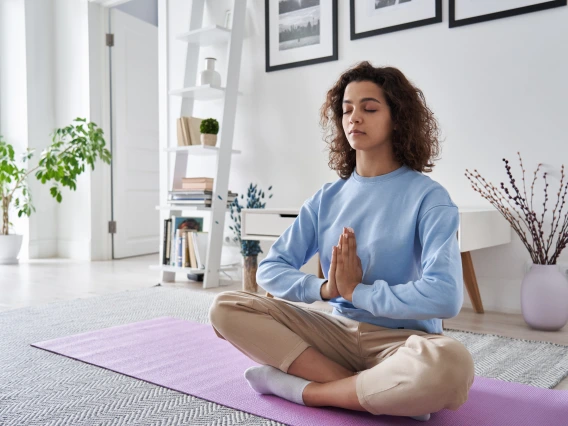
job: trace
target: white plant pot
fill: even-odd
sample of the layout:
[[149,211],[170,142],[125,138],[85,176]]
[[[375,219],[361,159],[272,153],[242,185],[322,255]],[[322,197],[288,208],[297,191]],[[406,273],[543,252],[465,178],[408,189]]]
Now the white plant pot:
[[15,264],[19,263],[18,257],[21,247],[23,239],[23,235],[0,235],[0,264]]
[[215,146],[217,141],[217,135],[215,134],[203,134],[203,132],[200,136],[201,141],[202,145],[213,146]]
[[568,281],[565,276],[559,269],[557,265],[547,265],[533,264],[523,279],[521,287],[521,307],[523,316],[526,323],[531,327],[538,330],[553,331],[562,329],[568,322]]

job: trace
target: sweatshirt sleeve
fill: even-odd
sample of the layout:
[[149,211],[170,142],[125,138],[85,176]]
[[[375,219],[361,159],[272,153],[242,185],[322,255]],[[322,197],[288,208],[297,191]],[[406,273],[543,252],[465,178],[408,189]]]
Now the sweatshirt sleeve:
[[395,319],[415,319],[450,318],[459,314],[463,301],[463,277],[460,251],[456,234],[459,227],[459,215],[457,205],[439,205],[431,208],[419,220],[418,229],[422,250],[421,262],[423,273],[419,280],[402,283],[388,283],[383,280],[376,280],[373,284],[367,285],[361,283],[356,286],[352,296],[352,302],[355,307],[367,310],[374,315]]
[[322,301],[320,289],[325,280],[311,274],[307,274],[298,270],[318,251],[317,225],[318,217],[307,200],[300,210],[299,214],[294,221],[274,243],[265,258],[259,263],[256,277],[259,285],[274,296],[291,301],[302,302],[310,304],[317,300]]

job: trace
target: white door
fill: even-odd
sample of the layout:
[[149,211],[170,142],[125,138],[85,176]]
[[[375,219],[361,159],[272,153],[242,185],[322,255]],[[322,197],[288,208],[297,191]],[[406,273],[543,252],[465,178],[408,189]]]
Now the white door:
[[159,147],[158,114],[158,28],[118,10],[110,9],[110,27],[114,37],[114,45],[111,49],[111,97],[113,140],[113,161],[112,166],[113,196],[113,218],[116,223],[116,232],[113,236],[113,258],[121,258],[159,252],[159,212],[155,209],[159,202],[159,164],[158,151]]

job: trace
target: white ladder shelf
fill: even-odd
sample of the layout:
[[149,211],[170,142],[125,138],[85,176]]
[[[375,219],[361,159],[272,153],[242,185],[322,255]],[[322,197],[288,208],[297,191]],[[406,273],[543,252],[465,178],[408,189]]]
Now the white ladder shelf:
[[[205,270],[167,265],[151,265],[151,269],[161,271],[161,282],[174,282],[176,273],[204,272],[203,288],[219,287],[221,270],[235,270],[239,264],[221,265],[224,225],[227,207],[228,184],[232,155],[241,152],[232,148],[235,123],[238,90],[247,0],[233,0],[232,19],[231,29],[215,25],[202,28],[205,0],[192,0],[189,30],[176,37],[178,41],[187,43],[187,52],[183,88],[170,90],[168,80],[169,59],[168,54],[168,0],[159,0],[159,49],[160,71],[160,157],[161,200],[167,200],[167,191],[181,187],[182,178],[186,176],[189,155],[215,155],[217,160],[211,207],[182,206],[173,204],[166,204],[155,207],[160,211],[160,263],[163,257],[163,221],[172,215],[180,216],[184,210],[204,210],[210,212],[210,228]],[[177,119],[178,115],[170,117],[168,96],[182,96],[180,116],[192,116],[194,102],[223,99],[223,110],[220,122],[220,131],[216,147],[202,146],[171,146],[169,134],[170,120]],[[227,43],[227,60],[226,87],[196,86],[198,74],[198,59],[200,47]],[[169,172],[167,155],[175,154],[173,181],[168,183]]]

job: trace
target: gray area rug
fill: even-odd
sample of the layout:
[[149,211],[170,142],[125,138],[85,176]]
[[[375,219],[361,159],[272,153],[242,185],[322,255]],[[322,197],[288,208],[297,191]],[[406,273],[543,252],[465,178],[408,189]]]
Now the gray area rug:
[[[146,289],[21,309],[0,313],[0,425],[221,425],[281,425],[279,423],[128,377],[97,367],[31,347],[31,343],[77,333],[164,316],[171,316],[203,323],[208,323],[208,309],[215,295],[211,294],[176,288],[155,287]],[[477,375],[522,383],[543,388],[552,388],[568,374],[568,346],[449,330],[445,333],[463,342],[474,357]]]

